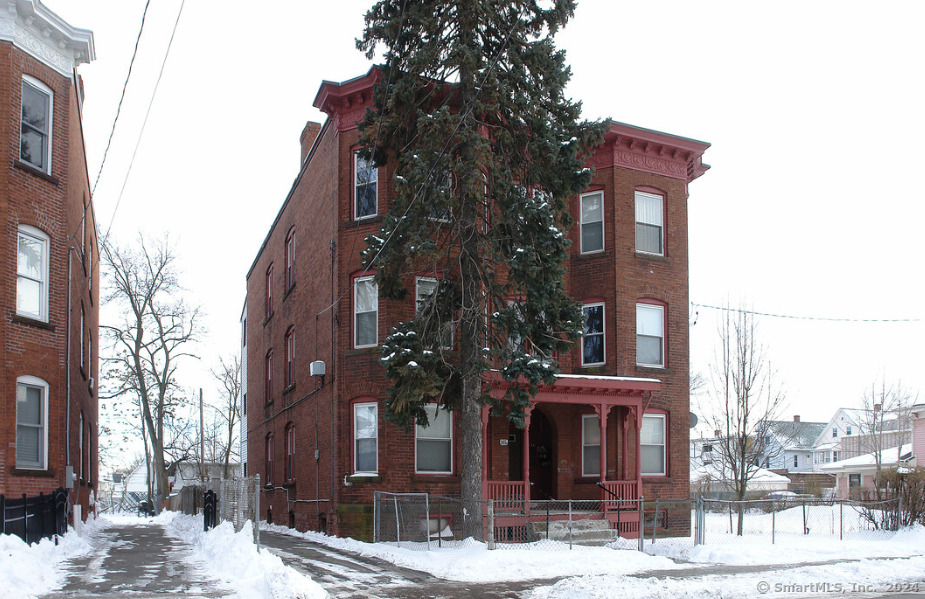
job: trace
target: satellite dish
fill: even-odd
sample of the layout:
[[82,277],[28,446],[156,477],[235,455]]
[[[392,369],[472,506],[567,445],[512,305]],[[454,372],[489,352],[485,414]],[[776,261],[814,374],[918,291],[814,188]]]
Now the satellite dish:
[[696,414],[692,412],[690,412],[690,428],[692,428],[696,427],[699,421],[699,420]]

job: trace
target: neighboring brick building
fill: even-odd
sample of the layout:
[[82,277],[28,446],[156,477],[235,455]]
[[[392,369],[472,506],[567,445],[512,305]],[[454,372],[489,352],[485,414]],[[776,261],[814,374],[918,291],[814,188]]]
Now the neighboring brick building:
[[[359,255],[367,235],[377,232],[391,196],[392,168],[369,169],[356,155],[358,135],[356,124],[367,108],[378,71],[343,83],[323,82],[314,104],[329,116],[323,126],[309,122],[302,134],[302,168],[248,274],[243,345],[247,367],[246,386],[247,474],[258,474],[273,487],[261,496],[262,517],[335,534],[363,535],[375,490],[459,495],[458,443],[452,417],[443,412],[427,429],[406,433],[383,420],[387,384],[377,347],[396,323],[414,316],[414,298],[401,303],[379,299],[369,273],[363,272]],[[547,495],[561,499],[602,499],[598,481],[623,497],[687,498],[689,474],[688,255],[687,224],[688,184],[708,169],[700,159],[708,144],[615,122],[590,162],[596,169],[590,188],[570,202],[575,221],[567,285],[570,294],[584,305],[589,327],[582,345],[559,359],[563,376],[537,396],[525,430],[484,413],[484,497],[498,499]],[[325,376],[311,376],[311,362],[324,361]],[[417,293],[427,293],[431,280],[418,278]],[[685,515],[677,529],[689,525]]]
[[81,121],[82,89],[76,66],[94,59],[93,33],[70,26],[36,0],[10,0],[0,12],[0,137],[3,159],[0,175],[0,217],[4,226],[0,238],[0,340],[0,494],[11,496],[45,494],[59,487],[69,488],[71,505],[81,505],[85,515],[91,509],[97,488],[98,400],[96,393],[99,300],[97,231],[92,208]]

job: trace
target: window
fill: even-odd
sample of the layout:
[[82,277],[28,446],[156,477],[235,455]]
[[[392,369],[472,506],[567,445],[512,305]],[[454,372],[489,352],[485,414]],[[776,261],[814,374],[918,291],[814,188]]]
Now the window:
[[849,489],[857,489],[861,487],[861,474],[848,474],[848,481]]
[[87,427],[87,453],[86,476],[87,485],[92,484],[93,442],[92,427],[88,422]]
[[270,264],[266,273],[266,300],[265,302],[266,314],[267,319],[272,315],[273,311],[272,279],[273,264]]
[[83,304],[81,304],[80,311],[80,332],[79,355],[79,364],[81,368],[84,368],[86,352],[85,353],[84,334],[85,329],[86,331],[85,322],[85,312]]
[[285,473],[285,478],[288,482],[294,479],[294,466],[295,444],[294,426],[291,422],[287,427],[286,432],[286,450]]
[[[425,306],[437,290],[438,284],[437,279],[433,278],[418,277],[416,280],[416,315],[420,315]],[[443,349],[448,349],[452,347],[453,339],[453,322],[440,324],[439,339],[439,347]],[[431,316],[436,319],[440,316],[435,312]],[[427,328],[432,331],[432,326]]]
[[600,365],[605,363],[605,353],[604,304],[588,304],[583,306],[583,312],[585,317],[584,332],[581,345],[582,349],[582,366]]
[[363,277],[356,280],[354,291],[354,311],[355,315],[354,330],[355,335],[354,344],[355,348],[371,347],[376,346],[378,341],[378,297],[377,286],[372,277]]
[[373,474],[378,471],[378,404],[374,402],[358,403],[354,405],[354,472]]
[[834,462],[840,461],[839,460],[839,451],[835,450],[833,451],[832,452],[832,457],[831,461]]
[[443,474],[452,474],[452,414],[445,410],[440,410],[436,403],[425,406],[429,422],[428,426],[416,425],[416,472],[420,473]]
[[286,291],[290,290],[294,284],[294,229],[288,233],[286,240]]
[[265,455],[266,457],[265,462],[265,484],[272,485],[272,466],[273,444],[273,436],[272,433],[267,435],[265,442]]
[[852,427],[849,423],[849,425],[846,425],[846,435],[852,435]]
[[799,466],[799,464],[798,455],[794,455],[793,458],[793,468],[798,468]]
[[637,364],[648,366],[664,367],[664,307],[651,304],[637,304],[636,309],[637,335],[637,353],[636,358]]
[[662,196],[645,192],[635,191],[636,238],[636,251],[659,255],[664,255],[663,222],[663,207],[664,201]]
[[360,219],[377,215],[377,169],[371,162],[361,157],[359,153],[355,153],[355,183],[355,218]]
[[266,355],[265,362],[266,371],[265,375],[265,402],[269,404],[272,400],[272,364],[273,352],[271,348]]
[[582,476],[600,476],[600,450],[601,442],[599,418],[595,415],[582,415]]
[[20,152],[20,160],[33,166],[46,173],[50,172],[52,117],[53,94],[49,87],[30,77],[24,77],[22,83],[22,106]]
[[832,436],[833,438],[837,438],[838,436],[838,431],[837,427],[833,427],[832,430]]
[[603,191],[598,191],[581,195],[580,202],[580,221],[581,253],[588,253],[602,251],[604,247],[603,224]]
[[31,376],[22,376],[17,379],[16,400],[16,467],[27,469],[45,469],[47,465],[47,407],[48,385],[45,381]]
[[662,414],[647,415],[643,416],[640,434],[641,469],[641,475],[666,475],[666,445],[665,425],[666,416]]
[[288,387],[295,383],[294,376],[294,328],[290,327],[286,334],[286,355],[285,386]]
[[17,281],[17,313],[24,316],[47,322],[48,318],[47,310],[48,298],[48,255],[49,237],[34,227],[24,225],[19,227],[18,240]]
[[451,173],[445,173],[436,176],[432,179],[433,183],[429,185],[426,191],[428,192],[427,200],[431,206],[430,219],[442,222],[449,222],[452,217],[452,212],[449,205],[449,199],[451,198],[453,189],[453,178]]

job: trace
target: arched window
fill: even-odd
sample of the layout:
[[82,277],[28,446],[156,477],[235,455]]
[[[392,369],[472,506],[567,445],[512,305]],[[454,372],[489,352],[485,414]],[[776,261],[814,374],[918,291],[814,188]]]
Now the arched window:
[[652,193],[656,190],[648,191],[637,190],[635,193],[636,251],[644,253],[658,255],[665,255],[664,223],[664,212],[665,196],[659,193]]
[[273,400],[272,393],[273,391],[272,380],[273,350],[271,349],[266,353],[265,364],[265,403],[269,403]]
[[273,305],[272,282],[273,265],[271,262],[266,272],[266,291],[265,302],[266,318],[269,318],[273,313]]
[[22,82],[20,160],[46,173],[51,173],[52,124],[53,112],[53,92],[49,87],[32,77],[24,75]]
[[287,292],[294,286],[294,263],[295,259],[294,254],[295,250],[294,243],[294,228],[289,231],[289,232],[286,238],[286,288]]
[[294,371],[294,327],[290,326],[286,333],[285,340],[286,353],[285,370],[285,379],[284,383],[287,388],[295,383],[294,376],[295,372]]

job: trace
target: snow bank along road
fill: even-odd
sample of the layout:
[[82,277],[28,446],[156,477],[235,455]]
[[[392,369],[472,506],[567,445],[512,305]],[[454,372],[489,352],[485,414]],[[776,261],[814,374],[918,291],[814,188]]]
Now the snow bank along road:
[[261,546],[279,556],[287,565],[308,576],[321,585],[333,598],[368,599],[392,598],[399,599],[471,599],[475,598],[496,599],[521,598],[525,592],[537,586],[554,583],[556,579],[497,583],[476,583],[452,581],[435,578],[432,574],[400,567],[380,559],[339,550],[298,537],[264,530],[261,534]]

